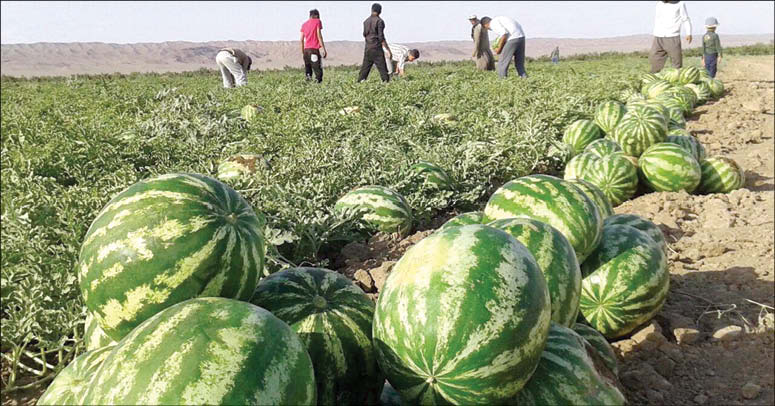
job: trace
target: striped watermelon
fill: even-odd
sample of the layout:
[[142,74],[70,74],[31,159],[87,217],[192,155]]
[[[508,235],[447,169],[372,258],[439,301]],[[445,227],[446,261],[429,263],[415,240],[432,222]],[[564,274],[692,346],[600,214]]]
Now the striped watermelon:
[[602,220],[615,213],[614,212],[611,203],[601,189],[595,185],[583,179],[572,179],[567,181],[576,186],[584,192],[595,204],[599,210]]
[[380,397],[379,402],[379,406],[403,406],[403,401],[399,392],[392,387],[389,382],[385,381],[383,390]]
[[128,335],[113,349],[97,372],[84,400],[85,404],[203,404],[314,405],[316,401],[315,379],[312,364],[301,340],[289,326],[266,310],[246,302],[223,298],[207,297],[188,300],[163,310],[141,324]]
[[614,141],[610,139],[605,138],[594,141],[585,148],[585,152],[591,153],[601,158],[608,155],[612,154],[616,152],[622,152],[621,147]]
[[352,405],[373,404],[377,402],[385,379],[378,369],[371,338],[374,303],[360,288],[343,275],[336,272],[320,268],[299,267],[284,270],[261,280],[250,302],[267,310],[288,324],[300,337],[312,359],[317,387],[318,404],[331,405],[335,404]]
[[701,181],[697,191],[704,193],[727,193],[731,191],[742,187],[745,183],[745,172],[734,160],[724,157],[710,157],[701,162]]
[[678,136],[695,137],[688,130],[684,129],[677,128],[673,128],[668,131],[668,137],[673,136]]
[[663,101],[671,100],[674,105],[679,107],[684,115],[687,116],[691,113],[697,101],[695,93],[689,89],[683,86],[676,86],[661,94],[656,100]]
[[583,151],[585,147],[595,140],[602,137],[599,127],[592,120],[581,119],[574,122],[565,129],[562,142],[570,146],[573,155],[577,155]]
[[666,80],[658,80],[647,85],[643,89],[643,94],[646,98],[651,99],[655,98],[669,89],[674,86]]
[[675,192],[681,190],[691,193],[700,183],[701,171],[699,164],[692,154],[681,146],[673,143],[664,142],[655,144],[645,151],[639,159],[639,168],[641,177],[650,188],[656,191],[662,191]]
[[621,154],[611,154],[596,161],[591,165],[590,170],[581,178],[587,181],[598,187],[608,199],[614,208],[633,196],[637,192],[638,179],[637,167],[633,164]]
[[77,405],[84,404],[84,398],[94,376],[97,371],[114,347],[112,346],[105,346],[83,353],[77,357],[58,373],[56,377],[37,401],[37,405]]
[[708,86],[711,93],[712,98],[716,99],[721,97],[724,92],[724,87],[723,82],[717,79],[711,79],[705,81]]
[[504,218],[525,217],[542,221],[558,229],[570,241],[580,262],[597,246],[600,240],[600,230],[602,226],[602,220],[594,202],[574,185],[555,177],[547,175],[528,175],[506,183],[491,196],[484,210],[485,216],[483,220],[485,223]]
[[704,148],[699,140],[690,135],[684,135],[679,131],[670,131],[665,141],[665,142],[677,144],[685,149],[699,162],[705,159],[706,153]]
[[699,74],[700,81],[711,79],[711,77],[707,69],[702,68],[704,69],[699,69]]
[[625,106],[619,102],[613,101],[606,101],[597,106],[594,117],[595,124],[606,134],[611,134],[614,130],[626,112]]
[[613,138],[620,146],[625,154],[636,157],[638,157],[649,147],[654,144],[661,142],[665,139],[667,131],[667,120],[657,109],[645,108],[639,106],[628,111],[617,126],[613,134]]
[[668,103],[664,103],[668,110],[668,124],[669,128],[686,128],[686,121],[681,108],[673,99],[668,99],[670,106],[668,106]]
[[[668,96],[663,96],[656,99],[654,101],[660,103],[664,106],[670,110],[672,109],[676,110],[680,113],[684,123],[685,128],[685,106],[677,98]],[[676,126],[680,124],[680,119],[676,118],[675,119],[673,115],[676,113],[670,112],[671,121],[675,122]],[[691,108],[688,109],[691,110]]]
[[257,172],[257,166],[261,165],[264,169],[268,169],[268,165],[262,156],[250,154],[239,154],[228,157],[220,163],[217,170],[217,178],[223,181],[229,181],[253,174]]
[[694,92],[697,98],[697,104],[699,105],[703,104],[707,101],[712,98],[711,90],[707,83],[703,82],[696,83],[692,83],[683,86]]
[[573,157],[566,165],[563,178],[566,180],[581,178],[589,169],[593,162],[599,159],[596,155],[589,152],[584,152]]
[[512,218],[493,221],[486,225],[505,231],[524,245],[533,256],[544,275],[549,292],[551,307],[551,321],[566,326],[570,326],[575,322],[578,315],[578,309],[581,281],[580,267],[573,248],[561,232],[549,225],[537,220],[525,218]]
[[661,308],[667,296],[669,285],[666,256],[652,238],[642,231],[627,225],[611,224],[603,228],[603,237],[599,246],[582,265],[582,295],[580,305],[581,312],[588,324],[610,339],[620,337],[627,334],[643,323],[651,319]]
[[482,224],[449,228],[430,235],[409,249],[393,268],[378,299],[373,324],[373,336],[379,364],[394,388],[411,404],[502,404],[514,397],[534,371],[546,341],[550,322],[550,297],[544,278],[531,253],[520,243],[505,232]]
[[439,229],[439,230],[451,227],[455,227],[465,225],[478,224],[482,224],[484,213],[480,211],[474,211],[460,214],[454,217],[443,224]]
[[448,174],[440,167],[428,161],[420,161],[412,166],[411,168],[417,176],[419,176],[424,179],[424,183],[438,189],[452,189],[453,186],[452,181]]
[[241,116],[244,120],[249,121],[253,121],[263,109],[259,106],[254,104],[244,106],[241,110]]
[[593,347],[604,362],[606,366],[613,374],[618,376],[618,363],[615,352],[605,337],[593,328],[585,324],[580,323],[576,323],[571,327],[576,333],[582,337]]
[[624,405],[627,400],[617,387],[615,377],[601,373],[597,366],[597,352],[583,337],[570,328],[552,323],[544,352],[534,374],[516,398],[516,404],[523,405]]
[[661,77],[669,82],[673,84],[677,84],[679,83],[679,79],[680,71],[677,69],[672,67],[668,67],[663,69],[660,73]]
[[98,320],[88,311],[85,323],[85,327],[84,340],[87,351],[95,350],[106,346],[115,345],[117,341],[115,341],[105,334],[99,324]]
[[610,225],[625,225],[633,227],[647,234],[659,247],[666,256],[668,254],[668,250],[666,240],[660,228],[652,222],[640,216],[633,214],[616,214],[604,220],[604,227]]
[[336,202],[334,209],[339,215],[345,216],[354,213],[380,231],[390,233],[408,234],[411,229],[413,220],[412,211],[405,198],[393,190],[380,186],[363,186],[347,193]]
[[641,76],[641,84],[642,86],[659,80],[663,80],[656,74],[650,73],[646,73]]
[[679,75],[678,80],[680,84],[684,85],[698,82],[700,79],[700,71],[697,67],[691,66],[682,67],[679,71]]
[[96,217],[86,235],[80,251],[79,266],[80,289],[86,306],[99,321],[104,333],[118,341],[143,321],[171,305],[199,296],[218,296],[248,300],[264,268],[264,243],[262,232],[264,221],[235,190],[215,179],[197,174],[167,174],[137,182],[113,198]]
[[645,98],[640,92],[636,90],[631,88],[627,88],[621,92],[619,99],[624,102],[629,102],[639,100],[645,100]]

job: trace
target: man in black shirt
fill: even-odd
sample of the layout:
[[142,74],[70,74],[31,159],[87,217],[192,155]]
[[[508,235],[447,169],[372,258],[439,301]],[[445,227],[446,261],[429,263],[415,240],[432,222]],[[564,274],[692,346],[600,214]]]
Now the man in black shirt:
[[387,49],[387,58],[393,58],[384,36],[384,22],[379,16],[381,13],[381,5],[375,2],[371,8],[371,16],[364,21],[363,35],[365,39],[364,57],[360,71],[358,82],[366,80],[370,72],[372,65],[376,65],[383,82],[389,81],[385,55],[383,48]]

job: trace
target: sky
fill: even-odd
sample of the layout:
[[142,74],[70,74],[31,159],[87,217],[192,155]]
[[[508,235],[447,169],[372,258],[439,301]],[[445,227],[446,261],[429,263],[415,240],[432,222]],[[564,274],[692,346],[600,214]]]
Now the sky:
[[[55,2],[33,1],[1,1],[0,6],[0,43],[73,42],[136,43],[140,42],[240,40],[298,40],[300,25],[307,19],[309,9],[316,8],[320,11],[325,41],[345,40],[362,41],[362,21],[369,16],[371,1],[332,2],[328,1],[273,2],[269,1],[229,2],[178,2],[168,1],[146,2],[110,1],[101,2],[67,1]],[[410,42],[449,40],[466,40],[471,37],[467,15],[491,16],[508,15],[520,22],[528,38],[598,38],[652,33],[655,1],[545,2],[532,1],[492,2],[455,1],[433,2],[382,1],[382,17],[386,22],[385,36],[389,41]],[[688,1],[687,7],[693,26],[693,34],[701,34],[706,16],[716,16],[720,23],[718,34],[761,34],[773,32],[775,9],[773,1]]]

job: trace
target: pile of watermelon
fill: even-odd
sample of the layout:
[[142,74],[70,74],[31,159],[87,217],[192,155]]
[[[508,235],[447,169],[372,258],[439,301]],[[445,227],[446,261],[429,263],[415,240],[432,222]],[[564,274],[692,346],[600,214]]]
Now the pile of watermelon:
[[689,66],[679,69],[667,68],[658,74],[646,74],[642,76],[640,92],[629,88],[622,96],[624,104],[618,101],[607,101],[600,104],[591,119],[579,119],[566,127],[562,140],[569,147],[572,157],[566,165],[564,179],[584,181],[599,188],[614,208],[635,195],[640,184],[653,191],[699,193],[727,193],[743,186],[746,174],[735,161],[726,157],[707,157],[702,143],[686,129],[686,119],[696,106],[723,96],[724,88],[720,80],[710,78],[706,71]]

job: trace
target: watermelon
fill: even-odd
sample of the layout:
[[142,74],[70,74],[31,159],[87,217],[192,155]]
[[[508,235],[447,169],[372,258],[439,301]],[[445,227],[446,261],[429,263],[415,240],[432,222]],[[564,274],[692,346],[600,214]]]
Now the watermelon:
[[380,231],[390,233],[408,234],[411,229],[413,220],[411,208],[402,195],[392,190],[381,186],[363,186],[347,193],[337,201],[333,210],[340,215],[345,216],[354,213]]
[[671,67],[666,67],[668,68],[664,68],[660,73],[660,76],[664,79],[673,84],[678,84],[679,82],[679,78],[680,72],[678,69]]
[[170,307],[143,322],[115,346],[96,373],[84,399],[85,404],[207,404],[314,405],[316,401],[316,388],[312,363],[303,343],[289,326],[266,310],[246,302],[223,298],[206,297],[187,300]]
[[55,379],[51,382],[46,390],[37,401],[37,405],[77,405],[84,404],[84,399],[86,392],[90,385],[94,375],[112,350],[114,346],[106,346],[82,353],[58,373]]
[[572,247],[565,236],[552,226],[537,220],[526,218],[497,219],[487,225],[507,232],[525,246],[533,256],[544,275],[549,292],[551,304],[551,321],[566,326],[570,326],[575,322],[578,315],[578,306],[581,282],[581,276],[579,264]]
[[389,382],[385,381],[383,390],[380,397],[379,402],[379,406],[403,406],[403,401],[399,392],[398,392],[391,386]]
[[721,97],[724,92],[724,87],[723,82],[717,79],[711,79],[705,81],[708,86],[711,93],[712,98],[716,99]]
[[645,98],[639,91],[629,88],[627,88],[621,92],[619,99],[624,102],[628,102],[640,100],[645,100]]
[[711,90],[707,83],[703,82],[693,83],[683,86],[693,91],[697,97],[697,104],[703,104],[707,101],[712,98]]
[[668,124],[669,128],[686,128],[686,121],[682,110],[675,101],[670,101],[671,106],[667,107],[668,111]]
[[690,89],[683,86],[676,86],[659,95],[656,100],[665,102],[668,101],[673,105],[680,108],[684,116],[688,116],[692,111],[697,101],[695,93]]
[[597,367],[597,362],[602,362],[594,347],[575,331],[567,327],[552,323],[549,333],[546,346],[536,371],[520,393],[516,397],[516,405],[624,405],[627,400],[618,388],[614,377],[601,373]]
[[244,106],[241,110],[241,116],[244,120],[249,121],[253,121],[263,109],[259,106],[254,104]]
[[616,152],[622,152],[621,147],[614,141],[610,139],[604,138],[595,141],[591,143],[585,148],[585,152],[591,153],[601,158],[608,155],[612,154]]
[[615,375],[618,376],[618,363],[616,355],[613,349],[605,337],[592,327],[582,323],[576,323],[570,328],[580,336],[582,337],[593,347],[604,362],[606,367]]
[[595,140],[602,137],[599,127],[592,120],[581,119],[574,122],[565,129],[562,141],[571,147],[572,155],[576,155],[582,152],[586,146]]
[[607,101],[609,102],[604,102],[597,106],[594,117],[595,124],[606,134],[611,134],[625,114],[626,110],[624,105],[615,101]]
[[644,85],[661,80],[661,78],[655,74],[649,73],[641,75],[641,84]]
[[483,224],[448,228],[430,235],[409,249],[394,266],[377,301],[373,326],[373,336],[379,364],[392,385],[408,404],[503,404],[516,395],[536,368],[547,337],[550,320],[550,298],[544,277],[532,254],[521,243],[505,232]]
[[601,189],[595,185],[583,179],[573,179],[568,181],[573,184],[583,191],[596,205],[600,211],[601,218],[604,219],[611,215],[615,214],[614,213],[611,203]]
[[85,305],[97,319],[105,333],[117,342],[143,321],[171,305],[199,296],[215,296],[249,300],[264,268],[263,216],[257,215],[249,203],[230,187],[215,179],[203,175],[175,173],[163,175],[137,182],[114,197],[95,218],[86,234],[81,248],[78,267],[80,288]]
[[707,69],[701,68],[703,69],[699,69],[700,76],[700,81],[703,81],[711,79],[711,77]]
[[106,346],[115,345],[116,341],[107,336],[100,326],[96,318],[89,312],[87,312],[85,324],[84,342],[86,346],[87,351],[95,350]]
[[645,151],[639,159],[639,168],[641,177],[650,188],[656,191],[667,192],[675,192],[681,190],[691,193],[700,183],[701,175],[700,165],[691,153],[678,144],[665,142],[655,144]]
[[592,164],[589,170],[582,178],[587,181],[598,187],[608,199],[613,207],[615,207],[634,196],[637,190],[638,180],[638,174],[637,167],[633,164],[621,154],[612,154],[599,159]]
[[724,157],[710,157],[701,162],[701,181],[697,191],[704,193],[727,193],[731,191],[742,187],[745,183],[745,172],[734,160]]
[[454,114],[448,113],[440,113],[442,114],[437,114],[432,117],[431,121],[434,123],[442,125],[449,124],[453,124],[457,123],[457,118]]
[[705,159],[706,152],[699,140],[690,135],[678,135],[680,132],[669,132],[665,142],[677,144],[685,149],[699,162]]
[[620,146],[625,154],[636,157],[638,157],[649,147],[654,144],[661,142],[665,139],[667,131],[667,120],[658,110],[639,106],[628,111],[619,123],[613,133],[613,138]]
[[342,274],[322,268],[299,267],[284,270],[265,278],[259,284],[250,302],[267,310],[285,322],[296,332],[308,351],[314,367],[318,404],[332,404],[352,405],[373,404],[377,402],[385,379],[378,369],[371,338],[374,303],[362,290]]
[[573,157],[566,165],[563,178],[566,180],[581,178],[589,169],[593,162],[599,159],[596,155],[588,152],[584,152]]
[[691,66],[687,66],[680,68],[679,73],[678,82],[683,85],[695,83],[700,80],[700,71],[697,67]]
[[268,169],[268,165],[262,156],[250,154],[238,154],[229,157],[220,163],[217,170],[217,179],[224,181],[229,181],[253,174],[257,172],[257,166],[261,166],[265,169]]
[[474,211],[460,214],[454,217],[443,224],[439,229],[439,230],[451,227],[455,227],[465,225],[478,224],[482,224],[484,213],[480,211]]
[[640,216],[633,214],[617,214],[605,219],[604,223],[604,227],[610,225],[618,224],[619,225],[628,225],[646,233],[659,247],[666,256],[668,254],[668,250],[666,240],[660,228],[652,222]]
[[643,89],[643,94],[646,98],[651,99],[655,98],[669,89],[674,86],[666,80],[658,80],[647,85]]
[[668,137],[675,136],[683,136],[695,138],[694,137],[688,130],[679,128],[673,128],[668,131]]
[[609,339],[620,337],[629,333],[637,327],[651,319],[661,308],[665,301],[669,287],[669,279],[666,256],[654,240],[642,231],[628,225],[610,224],[603,228],[603,237],[599,246],[582,265],[583,280],[580,307],[581,312],[587,323]]
[[411,169],[415,174],[423,179],[425,184],[437,189],[452,189],[452,181],[448,174],[440,167],[428,161],[421,161],[411,166]]
[[582,191],[574,185],[564,180],[548,175],[528,175],[506,183],[491,196],[484,210],[485,216],[483,220],[486,223],[502,218],[521,217],[532,218],[546,223],[558,229],[571,243],[580,262],[599,244],[602,220],[594,202]]

